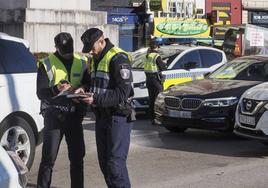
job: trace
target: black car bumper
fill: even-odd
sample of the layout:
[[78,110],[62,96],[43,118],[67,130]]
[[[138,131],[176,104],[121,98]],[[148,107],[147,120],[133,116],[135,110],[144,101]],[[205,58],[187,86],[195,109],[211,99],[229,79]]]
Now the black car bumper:
[[166,108],[159,108],[155,112],[155,117],[156,121],[160,126],[169,127],[193,128],[203,129],[224,130],[232,130],[234,126],[235,113],[236,105],[232,105],[232,106],[220,108],[215,108],[201,107],[197,110],[195,110],[191,111],[191,118],[172,117],[168,115],[168,111],[170,111]]
[[194,119],[175,118],[166,116],[160,116],[156,115],[156,119],[155,117],[156,122],[159,126],[170,127],[189,128],[207,129],[216,130],[226,130],[231,129],[229,128],[233,126],[233,122],[229,119],[226,117],[214,117],[210,118]]

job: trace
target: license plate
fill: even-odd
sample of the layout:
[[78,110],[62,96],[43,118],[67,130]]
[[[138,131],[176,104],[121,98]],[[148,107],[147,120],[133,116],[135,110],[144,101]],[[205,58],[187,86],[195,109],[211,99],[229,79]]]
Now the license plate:
[[245,124],[252,125],[254,126],[255,124],[255,117],[254,117],[243,115],[240,114],[239,116],[239,120],[240,122]]
[[184,111],[170,110],[168,108],[168,115],[169,117],[184,118],[189,118],[187,119],[192,118],[192,112],[190,111]]

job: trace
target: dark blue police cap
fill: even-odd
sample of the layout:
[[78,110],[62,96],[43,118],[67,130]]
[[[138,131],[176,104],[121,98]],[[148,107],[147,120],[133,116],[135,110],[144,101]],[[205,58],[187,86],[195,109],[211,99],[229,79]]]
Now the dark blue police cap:
[[103,34],[103,31],[99,30],[101,29],[95,28],[92,28],[88,29],[82,34],[81,39],[84,45],[83,49],[82,50],[83,53],[87,53],[91,51],[94,44]]

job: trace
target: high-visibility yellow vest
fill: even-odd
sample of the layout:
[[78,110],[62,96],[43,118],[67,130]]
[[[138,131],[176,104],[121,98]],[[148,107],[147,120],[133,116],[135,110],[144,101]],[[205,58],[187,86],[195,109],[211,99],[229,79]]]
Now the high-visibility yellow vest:
[[95,66],[96,66],[93,58],[92,57],[91,62],[90,67],[91,65],[90,71],[91,75],[90,92],[101,94],[106,92],[109,82],[110,78],[109,73],[109,67],[111,60],[116,54],[121,53],[122,53],[126,55],[129,60],[130,58],[130,56],[126,52],[121,49],[117,47],[113,47],[107,52],[99,63],[98,63],[96,71],[95,70]]
[[156,63],[156,59],[160,56],[159,55],[158,53],[149,53],[146,58],[145,62],[144,63],[144,72],[149,73],[157,73],[158,71],[158,67]]
[[38,62],[38,66],[43,65],[47,73],[49,81],[49,86],[51,87],[58,84],[61,80],[66,80],[70,82],[72,86],[78,86],[81,84],[81,80],[84,72],[87,68],[87,58],[81,56],[77,54],[74,54],[73,63],[71,68],[70,77],[70,81],[69,78],[68,73],[63,63],[52,53],[50,53],[48,57],[43,59],[42,60]]

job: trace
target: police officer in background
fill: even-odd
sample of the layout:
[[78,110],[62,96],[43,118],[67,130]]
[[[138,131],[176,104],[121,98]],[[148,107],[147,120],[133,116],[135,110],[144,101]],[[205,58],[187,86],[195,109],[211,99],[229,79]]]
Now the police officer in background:
[[56,49],[56,52],[51,54],[47,57],[38,62],[37,89],[37,93],[38,97],[41,101],[41,112],[44,117],[44,129],[42,153],[42,157],[39,169],[37,184],[37,188],[46,188],[50,187],[53,168],[58,152],[63,135],[65,135],[65,139],[68,147],[68,155],[70,162],[70,166],[71,188],[84,188],[83,171],[83,160],[85,153],[85,149],[82,125],[82,121],[86,110],[86,104],[79,103],[63,97],[55,97],[61,92],[66,91],[70,92],[81,86],[82,83],[87,83],[89,78],[86,59],[74,53],[72,36],[69,33],[63,32],[55,36],[54,40]]
[[162,59],[156,50],[160,47],[158,45],[155,41],[151,41],[147,52],[146,59],[144,63],[144,71],[146,75],[146,85],[148,90],[149,98],[149,110],[150,116],[152,119],[152,124],[155,124],[154,117],[155,119],[154,110],[154,106],[155,100],[158,94],[162,91],[163,91],[162,78],[163,80],[162,76],[161,71],[166,70],[166,65],[162,60]]
[[110,188],[127,188],[131,187],[128,174],[126,163],[130,142],[130,136],[132,125],[131,113],[132,111],[129,102],[129,98],[133,95],[131,66],[128,54],[121,49],[113,45],[108,38],[105,39],[102,31],[96,28],[92,28],[85,31],[81,37],[81,39],[84,45],[82,52],[89,53],[93,56],[90,69],[91,71],[90,91],[92,95],[84,100],[87,104],[92,104],[96,119],[96,140],[99,164],[107,185]]

